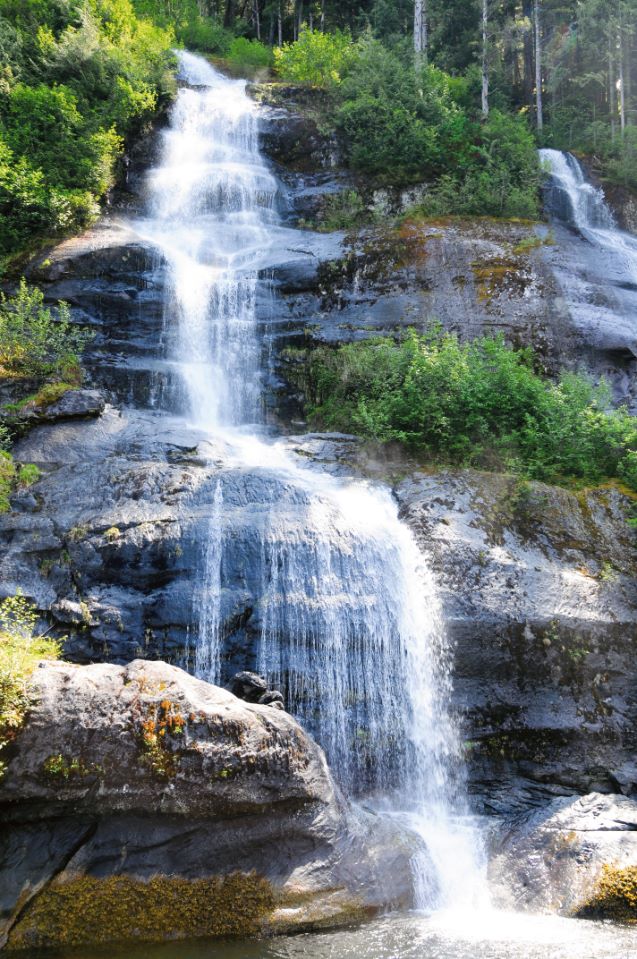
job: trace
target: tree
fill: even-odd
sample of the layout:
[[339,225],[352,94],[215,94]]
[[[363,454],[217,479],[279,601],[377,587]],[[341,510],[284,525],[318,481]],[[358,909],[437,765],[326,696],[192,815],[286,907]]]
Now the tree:
[[534,21],[535,43],[535,76],[536,98],[536,120],[538,132],[543,130],[543,107],[542,84],[542,42],[540,24],[540,0],[534,0]]
[[488,0],[482,0],[482,63],[481,74],[482,78],[481,87],[481,107],[483,117],[487,117],[489,113],[489,83],[488,60]]

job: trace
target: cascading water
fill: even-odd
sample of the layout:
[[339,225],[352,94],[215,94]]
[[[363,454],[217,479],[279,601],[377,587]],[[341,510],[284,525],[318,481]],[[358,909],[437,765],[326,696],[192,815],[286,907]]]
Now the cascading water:
[[[181,411],[224,446],[228,464],[253,478],[258,474],[276,492],[266,504],[247,482],[241,504],[254,500],[253,536],[258,540],[261,586],[253,616],[261,624],[256,666],[285,689],[291,709],[317,737],[347,793],[373,796],[394,812],[400,809],[424,840],[413,859],[419,905],[450,904],[461,893],[469,901],[480,887],[477,842],[466,828],[457,736],[449,714],[450,669],[434,581],[389,492],[358,480],[340,480],[303,465],[279,443],[266,441],[247,428],[258,420],[261,364],[255,313],[260,269],[276,261],[276,182],[258,153],[256,108],[247,95],[244,82],[226,79],[197,56],[181,53],[181,77],[189,85],[181,89],[164,140],[162,162],[150,178],[150,214],[140,231],[163,255],[169,278],[166,305],[167,328],[176,330],[171,351],[183,385]],[[196,673],[212,681],[220,681],[224,639],[221,605],[223,571],[225,494],[223,470],[213,489],[202,566],[205,578],[195,661]]]
[[608,262],[609,282],[637,284],[637,239],[629,234],[619,230],[601,189],[588,182],[578,160],[571,154],[551,149],[539,150],[541,161],[548,167],[550,178],[546,192],[547,205],[552,217],[576,230],[605,256]]

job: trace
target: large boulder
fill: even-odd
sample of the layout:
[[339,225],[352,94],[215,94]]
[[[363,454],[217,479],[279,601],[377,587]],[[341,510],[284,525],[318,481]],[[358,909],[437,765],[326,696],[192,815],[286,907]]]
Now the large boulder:
[[504,833],[490,864],[490,873],[497,903],[508,908],[527,911],[556,911],[568,915],[637,920],[637,801],[628,797],[594,794],[557,799],[546,807],[520,816],[512,822]]
[[8,769],[0,784],[1,847],[0,906],[9,949],[109,941],[259,933],[336,925],[411,899],[410,840],[381,818],[351,811],[335,786],[321,750],[289,715],[268,706],[250,704],[162,662],[135,661],[128,666],[43,663],[34,676],[35,705],[6,757]]

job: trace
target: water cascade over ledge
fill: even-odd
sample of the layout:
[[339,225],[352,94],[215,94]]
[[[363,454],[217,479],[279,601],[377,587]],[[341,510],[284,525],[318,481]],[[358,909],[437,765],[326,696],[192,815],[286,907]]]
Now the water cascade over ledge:
[[[450,660],[434,579],[388,489],[323,473],[266,436],[261,423],[262,348],[257,329],[257,301],[262,271],[276,262],[278,238],[282,231],[277,212],[279,185],[258,152],[258,110],[247,94],[245,82],[227,79],[199,57],[180,52],[181,88],[163,139],[161,163],[150,175],[148,214],[139,231],[162,255],[170,275],[165,304],[169,359],[179,373],[178,410],[225,451],[226,466],[262,480],[262,485],[247,482],[243,496],[253,509],[261,587],[253,618],[260,628],[253,666],[284,690],[289,708],[317,738],[343,788],[351,796],[364,796],[391,815],[402,816],[421,839],[414,842],[414,882],[417,906],[433,907],[476,903],[483,891],[479,843],[467,815],[458,736],[450,713]],[[222,469],[210,493],[208,527],[203,531],[202,586],[194,664],[198,676],[223,684],[224,630],[221,607],[224,573],[224,515],[227,495]],[[258,496],[264,485],[272,492],[267,499]]]
[[557,220],[569,226],[595,247],[603,258],[608,270],[608,281],[617,285],[637,286],[637,238],[619,229],[604,196],[603,190],[588,181],[578,160],[571,154],[552,149],[540,149],[540,159],[548,169],[550,176],[546,199],[549,213]]

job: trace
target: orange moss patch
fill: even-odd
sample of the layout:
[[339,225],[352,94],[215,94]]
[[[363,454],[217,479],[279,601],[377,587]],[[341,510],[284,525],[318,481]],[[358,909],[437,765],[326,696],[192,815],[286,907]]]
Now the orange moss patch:
[[604,865],[601,875],[591,895],[585,904],[579,908],[576,914],[578,918],[607,919],[633,924],[637,924],[637,866],[631,866],[620,868],[614,866]]

